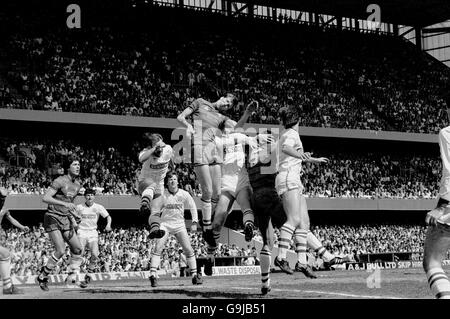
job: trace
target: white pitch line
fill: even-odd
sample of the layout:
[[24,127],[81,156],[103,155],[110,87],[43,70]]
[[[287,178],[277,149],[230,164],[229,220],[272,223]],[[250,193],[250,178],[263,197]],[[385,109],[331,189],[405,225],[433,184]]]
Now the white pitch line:
[[[151,287],[150,284],[148,286],[142,285],[144,286],[138,286],[134,285],[128,286],[110,286],[106,285],[106,286],[93,285],[86,288],[76,287],[54,286],[49,286],[50,290],[67,290],[68,292],[73,291],[86,291],[94,289],[104,289],[137,290],[135,291],[144,290],[168,290],[188,288],[191,289],[202,289],[209,288],[214,289],[215,287],[202,286],[198,285],[164,285],[156,287]],[[34,290],[39,287],[28,286],[28,287],[23,286],[21,289],[30,290]]]
[[[283,289],[273,288],[270,290],[275,291],[279,291],[303,293],[310,293],[323,294],[340,296],[345,297],[361,298],[372,299],[402,299],[404,298],[398,297],[387,296],[367,295],[360,295],[344,293],[333,292],[321,291],[309,290],[287,289]],[[246,290],[253,289],[255,288],[237,287],[231,287],[234,289],[239,289]]]
[[[205,288],[209,290],[214,290],[218,287],[199,286],[195,286],[187,285],[186,286],[172,285],[167,286],[163,285],[163,286],[154,287],[146,286],[136,287],[138,286],[91,286],[84,289],[82,288],[69,288],[61,286],[57,286],[51,287],[51,289],[60,290],[68,290],[65,292],[70,292],[88,290],[94,289],[105,290],[117,290],[118,294],[122,290],[134,290],[137,292],[144,290],[146,290],[141,292],[143,293],[149,290],[164,290],[185,289],[194,290],[198,289],[205,290]],[[272,291],[284,292],[305,293],[323,294],[330,295],[345,297],[359,298],[372,299],[405,299],[400,297],[387,296],[371,295],[363,295],[344,293],[324,291],[311,290],[289,289],[272,288]],[[258,288],[244,287],[230,287],[231,289],[244,290],[254,290]],[[24,287],[22,288],[29,289],[33,287]]]

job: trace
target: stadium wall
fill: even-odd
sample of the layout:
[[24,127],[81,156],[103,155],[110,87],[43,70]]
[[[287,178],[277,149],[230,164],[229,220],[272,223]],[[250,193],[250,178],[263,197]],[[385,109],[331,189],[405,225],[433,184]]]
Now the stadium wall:
[[[307,203],[309,210],[340,211],[421,211],[430,210],[434,208],[436,204],[436,199],[373,199],[351,198],[344,199],[342,198],[307,198]],[[107,196],[96,196],[96,202],[103,205],[108,209],[117,210],[137,210],[140,204],[138,196],[122,195],[111,195]],[[42,202],[42,197],[38,195],[10,195],[4,206],[12,211],[17,210],[45,210],[48,206]],[[74,201],[81,204],[84,198],[80,196]],[[200,199],[196,197],[195,200],[197,207],[200,207]],[[239,206],[235,203],[232,210],[239,210]]]
[[[146,117],[115,115],[108,115],[92,113],[62,112],[10,109],[0,109],[0,120],[28,122],[61,123],[80,124],[137,128],[173,129],[180,128],[180,124],[174,119]],[[311,127],[300,127],[300,134],[301,136],[359,139],[390,141],[419,142],[424,143],[438,143],[438,138],[437,134],[425,134],[384,131],[364,130]],[[257,130],[260,128],[281,128],[277,125],[259,124],[252,124],[246,124],[246,128],[251,126]]]

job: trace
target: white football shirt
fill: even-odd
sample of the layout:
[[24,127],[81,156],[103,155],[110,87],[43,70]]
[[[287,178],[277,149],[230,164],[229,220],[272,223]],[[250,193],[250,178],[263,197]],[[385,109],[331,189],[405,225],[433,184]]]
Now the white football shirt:
[[232,133],[230,134],[224,134],[220,139],[220,144],[223,148],[223,153],[222,176],[226,175],[231,176],[237,176],[241,170],[245,169],[244,165],[245,163],[245,157],[244,144],[249,144],[252,148],[256,148],[257,146],[255,138],[252,138],[240,133]]
[[193,222],[198,222],[198,214],[196,205],[194,200],[190,194],[187,191],[180,189],[174,194],[165,189],[163,194],[162,203],[162,207],[161,222],[172,223],[185,223],[184,212],[185,208],[190,210]]
[[[169,163],[173,156],[173,148],[169,145],[165,145],[165,146],[160,157],[158,157],[151,155],[142,165],[141,172],[138,179],[141,181],[148,178],[152,179],[152,181],[158,184],[163,183],[169,167]],[[145,149],[139,153],[139,157],[148,150],[149,149]]]
[[280,138],[279,142],[278,153],[278,171],[281,172],[290,170],[294,170],[301,171],[302,167],[302,160],[288,155],[282,152],[282,146],[292,146],[295,150],[300,151],[303,147],[299,134],[294,129],[290,128],[283,131]]
[[105,218],[109,216],[109,214],[106,209],[102,205],[95,203],[89,207],[85,203],[77,205],[77,210],[81,217],[81,221],[78,226],[80,230],[97,230],[97,223],[100,215]]

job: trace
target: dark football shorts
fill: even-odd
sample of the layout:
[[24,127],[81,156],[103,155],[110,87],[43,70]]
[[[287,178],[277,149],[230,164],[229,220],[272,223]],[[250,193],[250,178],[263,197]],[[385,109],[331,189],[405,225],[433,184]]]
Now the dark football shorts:
[[54,214],[50,212],[46,212],[44,216],[44,221],[43,225],[46,232],[50,232],[52,231],[59,230],[63,232],[74,230],[74,227],[69,216],[60,215]]
[[261,187],[263,188],[253,189],[252,202],[252,207],[255,217],[261,216],[262,217],[264,216],[271,217],[271,220],[274,227],[278,228],[282,226],[286,220],[286,216],[284,211],[282,202],[277,193],[275,189],[271,187]]

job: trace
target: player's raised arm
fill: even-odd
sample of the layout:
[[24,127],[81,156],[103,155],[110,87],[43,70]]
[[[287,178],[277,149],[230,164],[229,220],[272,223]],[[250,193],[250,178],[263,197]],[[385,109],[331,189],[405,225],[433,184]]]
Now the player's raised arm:
[[194,135],[195,131],[193,127],[186,119],[188,117],[195,111],[196,104],[197,100],[195,101],[181,113],[177,116],[177,120],[187,128],[186,133],[187,137],[188,136]]
[[12,225],[18,228],[23,231],[27,232],[29,231],[29,227],[27,226],[22,225],[22,224],[10,215],[9,211],[6,211],[5,217],[10,221]]
[[244,126],[244,125],[248,120],[253,113],[254,112],[256,111],[259,105],[257,101],[253,100],[254,101],[251,101],[244,112],[244,113],[237,123],[235,127],[235,128],[239,128]]

